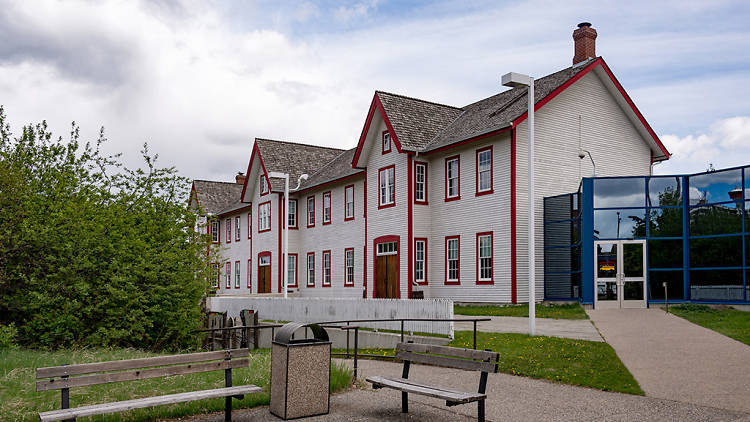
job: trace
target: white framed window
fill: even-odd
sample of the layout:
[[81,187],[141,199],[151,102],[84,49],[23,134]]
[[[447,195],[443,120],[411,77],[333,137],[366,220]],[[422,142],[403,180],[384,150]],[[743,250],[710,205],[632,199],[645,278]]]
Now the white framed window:
[[493,236],[492,232],[477,233],[477,282],[493,282]]
[[307,227],[314,227],[315,225],[315,196],[311,196],[307,198]]
[[331,250],[326,250],[328,251],[323,251],[322,256],[323,273],[322,286],[331,286]]
[[231,238],[232,224],[231,219],[227,218],[225,221],[226,239],[226,243],[231,243],[232,239]]
[[414,195],[415,202],[422,203],[427,203],[426,183],[427,163],[417,162],[419,163],[415,163],[415,184],[414,188],[415,196]]
[[240,273],[241,273],[240,268],[240,261],[236,261],[235,264],[235,288],[239,289],[240,287],[241,278]]
[[460,270],[460,251],[459,247],[460,245],[459,236],[450,236],[445,239],[446,253],[446,277],[445,281],[447,285],[451,283],[456,284],[459,282]]
[[252,288],[252,260],[248,258],[247,263],[247,288],[251,290]]
[[241,237],[241,217],[236,215],[235,220],[235,241],[239,241]]
[[445,181],[446,179],[445,194],[446,200],[456,199],[460,198],[460,172],[459,157],[455,156],[446,159],[445,166]]
[[382,243],[378,243],[376,252],[378,256],[389,255],[395,255],[398,253],[398,249],[397,242],[384,242]]
[[492,158],[493,158],[492,146],[476,151],[477,185],[477,194],[490,193],[493,191],[493,176],[492,172],[493,168]]
[[323,193],[323,224],[331,224],[331,192],[329,191]]
[[259,204],[258,213],[258,231],[262,232],[271,230],[271,201]]
[[414,257],[415,261],[415,281],[418,283],[424,283],[426,280],[426,251],[427,239],[415,239],[415,253]]
[[345,251],[345,277],[344,284],[347,286],[354,286],[354,248],[346,248]]
[[220,275],[220,271],[218,263],[211,263],[210,266],[210,271],[208,277],[210,280],[210,284],[212,288],[218,288],[220,280],[219,279]]
[[267,194],[268,192],[268,183],[266,177],[263,175],[261,175],[260,178],[260,191],[261,195]]
[[379,205],[380,208],[395,205],[395,166],[390,166],[379,170],[379,188],[380,186]]
[[354,219],[354,185],[349,185],[345,187],[345,220],[349,220]]
[[289,228],[297,228],[297,199],[291,199],[287,202],[289,203],[288,218],[287,224]]
[[307,255],[307,287],[314,287],[315,283],[315,253],[310,251]]
[[270,266],[271,261],[271,257],[270,253],[261,253],[263,254],[259,254],[259,266]]
[[382,133],[382,152],[383,154],[387,153],[391,151],[391,139],[390,134],[387,130]]
[[212,220],[211,223],[211,238],[212,242],[217,243],[220,241],[219,234],[220,233],[219,226],[219,221],[217,220]]
[[225,286],[227,289],[231,288],[231,279],[232,281],[231,274],[231,264],[230,262],[226,262],[225,267],[225,276],[226,280],[225,282]]
[[289,254],[287,261],[287,267],[288,287],[297,287],[297,254]]

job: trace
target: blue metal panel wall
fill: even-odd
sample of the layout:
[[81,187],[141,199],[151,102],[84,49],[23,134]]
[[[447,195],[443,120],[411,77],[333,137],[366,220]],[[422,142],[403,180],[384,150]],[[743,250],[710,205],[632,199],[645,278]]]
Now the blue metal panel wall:
[[595,288],[594,283],[594,243],[593,220],[594,216],[593,197],[593,179],[589,178],[582,179],[581,206],[581,230],[582,250],[581,255],[582,277],[581,283],[582,287],[582,302],[586,304],[593,304]]

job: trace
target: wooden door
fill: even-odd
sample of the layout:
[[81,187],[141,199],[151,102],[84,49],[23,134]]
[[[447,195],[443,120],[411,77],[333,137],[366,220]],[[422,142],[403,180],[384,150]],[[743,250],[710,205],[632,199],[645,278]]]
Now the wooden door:
[[398,284],[397,263],[398,255],[388,255],[387,258],[386,270],[388,283],[387,286],[387,298],[398,298]]
[[398,255],[382,255],[376,257],[376,272],[377,276],[376,281],[376,298],[398,298],[398,274],[397,269]]
[[258,293],[270,293],[270,265],[260,266],[259,272]]

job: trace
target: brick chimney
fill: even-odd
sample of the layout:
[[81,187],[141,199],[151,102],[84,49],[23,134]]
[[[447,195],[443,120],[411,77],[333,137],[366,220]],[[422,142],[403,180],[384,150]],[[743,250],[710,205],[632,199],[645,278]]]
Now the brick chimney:
[[244,184],[246,177],[243,172],[238,172],[238,173],[236,176],[236,183],[239,184]]
[[579,63],[589,58],[596,58],[595,47],[595,42],[597,35],[597,31],[591,27],[590,22],[583,22],[578,25],[578,29],[574,30],[573,37],[575,45],[574,50],[573,65]]

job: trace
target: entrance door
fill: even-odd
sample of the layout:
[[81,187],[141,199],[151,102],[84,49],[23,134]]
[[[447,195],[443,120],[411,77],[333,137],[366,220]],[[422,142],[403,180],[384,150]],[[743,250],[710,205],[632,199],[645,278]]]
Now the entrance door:
[[377,243],[376,262],[376,275],[375,292],[377,298],[398,298],[398,251],[398,247],[396,242]]
[[595,242],[595,284],[596,288],[595,301],[595,306],[600,309],[615,308],[646,308],[646,269],[645,240],[622,240],[620,241],[603,241]]
[[270,284],[270,278],[271,280],[270,271],[270,255],[262,255],[259,257],[258,282],[258,293],[271,293]]

